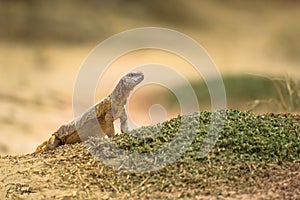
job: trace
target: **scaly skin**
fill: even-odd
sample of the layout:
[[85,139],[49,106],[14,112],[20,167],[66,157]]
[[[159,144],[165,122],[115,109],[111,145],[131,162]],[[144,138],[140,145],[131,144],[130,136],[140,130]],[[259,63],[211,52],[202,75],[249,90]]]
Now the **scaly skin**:
[[121,132],[125,133],[128,129],[127,122],[127,116],[125,106],[127,99],[130,93],[134,88],[137,85],[145,78],[142,72],[130,72],[121,78],[121,79],[113,91],[108,97],[91,107],[84,113],[79,117],[75,119],[69,123],[61,126],[58,130],[53,133],[49,139],[37,147],[35,153],[42,152],[48,150],[54,149],[60,145],[77,143],[78,142],[85,141],[88,137],[93,136],[99,136],[103,137],[106,135],[109,137],[113,137],[115,134],[113,122],[117,119],[120,119],[121,125]]

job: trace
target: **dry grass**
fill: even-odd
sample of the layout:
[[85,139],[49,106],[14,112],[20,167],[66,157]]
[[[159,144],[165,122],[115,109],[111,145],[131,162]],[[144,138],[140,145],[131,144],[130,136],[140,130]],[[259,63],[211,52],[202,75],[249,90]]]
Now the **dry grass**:
[[287,75],[283,78],[275,78],[268,76],[263,76],[271,81],[272,81],[277,93],[277,97],[269,99],[256,99],[255,101],[251,102],[251,106],[249,110],[253,110],[257,107],[263,105],[275,105],[274,108],[276,107],[280,109],[278,110],[281,112],[300,113],[300,82],[293,79]]

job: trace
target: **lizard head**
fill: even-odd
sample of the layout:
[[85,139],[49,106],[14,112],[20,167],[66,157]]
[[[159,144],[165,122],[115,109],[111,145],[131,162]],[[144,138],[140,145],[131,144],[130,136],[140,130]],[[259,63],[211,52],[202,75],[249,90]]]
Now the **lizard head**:
[[123,85],[127,87],[127,89],[131,90],[137,85],[144,79],[144,76],[142,72],[138,71],[133,71],[131,72],[130,72],[124,76],[122,78],[120,82],[123,82]]
[[111,99],[121,104],[125,104],[126,102],[126,100],[129,95],[129,94],[134,88],[136,86],[144,79],[144,76],[142,72],[137,71],[133,71],[131,72],[130,72],[121,78],[121,79],[113,91],[110,96]]

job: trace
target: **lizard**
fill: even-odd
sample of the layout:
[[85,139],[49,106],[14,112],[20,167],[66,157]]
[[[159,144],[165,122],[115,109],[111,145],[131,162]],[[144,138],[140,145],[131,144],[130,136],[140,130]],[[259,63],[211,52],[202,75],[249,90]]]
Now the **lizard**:
[[[91,136],[95,136],[97,135],[103,137],[107,136],[111,137],[115,136],[114,126],[113,123],[116,119],[120,119],[120,128],[122,133],[128,132],[127,117],[127,113],[125,109],[125,106],[130,93],[144,78],[143,72],[138,72],[132,71],[122,77],[110,95],[101,101],[92,106],[86,111],[81,115],[70,122],[59,127],[51,136],[51,137],[36,148],[35,153],[43,152],[43,151],[55,149],[57,147],[66,144],[72,144],[87,140]],[[99,124],[100,126],[100,134],[99,131]]]

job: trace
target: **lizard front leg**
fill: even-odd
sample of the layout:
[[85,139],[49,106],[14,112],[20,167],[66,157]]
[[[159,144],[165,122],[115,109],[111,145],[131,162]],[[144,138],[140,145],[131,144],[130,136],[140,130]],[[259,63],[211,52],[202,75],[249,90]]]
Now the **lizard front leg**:
[[128,132],[128,128],[127,117],[127,113],[125,107],[124,107],[121,114],[120,119],[120,124],[121,122],[120,128],[122,133],[124,133]]
[[99,120],[100,126],[102,130],[105,134],[106,135],[109,137],[113,137],[115,134],[114,126],[113,122],[114,120],[113,115],[109,112],[108,111],[105,115],[104,120],[103,118]]

